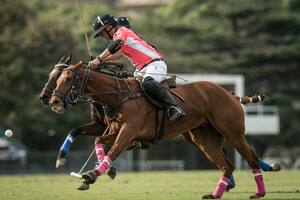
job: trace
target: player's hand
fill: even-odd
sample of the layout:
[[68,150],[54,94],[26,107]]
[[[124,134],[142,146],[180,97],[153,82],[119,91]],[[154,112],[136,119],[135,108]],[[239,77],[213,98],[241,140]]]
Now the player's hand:
[[94,67],[98,66],[101,62],[99,59],[96,59],[89,61],[89,65],[92,67]]

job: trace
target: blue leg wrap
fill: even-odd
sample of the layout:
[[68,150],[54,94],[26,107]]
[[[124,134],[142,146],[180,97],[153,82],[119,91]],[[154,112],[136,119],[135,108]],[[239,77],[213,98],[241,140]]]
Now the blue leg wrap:
[[68,135],[64,141],[64,142],[61,147],[60,150],[62,152],[65,154],[67,154],[69,152],[72,142],[73,144],[74,138],[71,134],[68,134]]
[[233,187],[231,188],[235,187],[235,181],[233,175],[230,176],[230,180],[228,184],[229,185]]
[[270,171],[271,169],[271,167],[268,163],[261,159],[259,159],[259,164],[260,168],[264,171]]

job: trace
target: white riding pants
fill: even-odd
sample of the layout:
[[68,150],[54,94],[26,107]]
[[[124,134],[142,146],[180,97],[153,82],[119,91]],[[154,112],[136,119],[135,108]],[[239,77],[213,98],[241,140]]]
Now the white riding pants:
[[160,83],[161,82],[166,79],[167,79],[167,66],[165,62],[163,61],[156,61],[151,63],[145,67],[140,71],[135,70],[134,75],[137,78],[142,78],[142,80],[147,77],[149,76],[153,78],[156,81]]

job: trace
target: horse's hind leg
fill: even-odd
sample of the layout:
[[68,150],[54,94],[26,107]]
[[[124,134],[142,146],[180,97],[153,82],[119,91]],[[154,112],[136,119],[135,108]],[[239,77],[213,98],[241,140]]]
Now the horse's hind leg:
[[[265,196],[265,188],[263,179],[259,165],[258,158],[247,142],[244,134],[245,130],[244,123],[245,125],[244,118],[244,113],[241,107],[236,103],[238,102],[232,101],[236,104],[231,104],[223,99],[223,103],[227,103],[227,106],[220,106],[220,108],[215,107],[215,109],[211,116],[209,120],[215,129],[231,142],[235,148],[241,155],[242,157],[246,159],[248,163],[251,168],[254,175],[255,180],[256,184],[256,194],[249,198],[259,198]],[[224,114],[218,114],[222,112]]]
[[206,199],[217,199],[221,198],[226,189],[227,185],[228,185],[229,179],[232,174],[234,167],[230,161],[226,157],[222,149],[225,139],[219,134],[211,127],[201,127],[191,130],[189,134],[185,134],[185,138],[190,142],[196,146],[200,150],[202,150],[209,160],[213,163],[223,172],[223,176],[220,179],[215,191],[214,190],[213,194],[205,195],[201,198]]
[[256,194],[255,194],[249,197],[253,199],[259,198],[265,196],[265,192],[266,194],[263,178],[262,173],[259,166],[258,162],[258,158],[254,151],[253,150],[249,145],[244,135],[239,136],[241,137],[236,138],[230,142],[233,144],[233,145],[237,150],[247,161],[252,170],[256,184]]
[[243,134],[238,134],[240,135],[236,135],[233,137],[228,138],[235,148],[242,156],[244,158],[245,158],[249,165],[254,176],[254,177],[256,184],[256,194],[255,194],[249,197],[253,199],[264,197],[266,193],[263,178],[262,173],[259,166],[258,159],[257,155],[255,153],[251,148],[246,140],[245,135]]
[[[201,137],[201,134],[200,128],[203,132],[203,128],[200,127],[199,130],[193,130],[192,132],[199,134],[199,138],[200,136],[201,138],[201,144],[199,142],[198,144],[193,141],[192,136],[193,133],[191,133],[187,132],[183,134],[184,137],[186,141],[192,144],[198,148],[199,145],[202,145],[204,146],[210,143],[209,141],[212,141],[213,143],[217,143],[213,141],[215,140],[219,140],[217,139],[221,136],[212,128],[214,130],[206,130],[209,128],[204,128],[206,129],[204,134],[211,132],[211,136],[209,137],[204,137],[206,136]],[[230,176],[230,180],[226,189],[227,192],[235,187],[235,182],[233,174]],[[222,149],[222,150],[227,160],[227,155],[225,150],[223,146]],[[218,144],[216,147],[217,148],[219,148]],[[232,163],[229,160],[230,164]],[[201,147],[200,150],[202,151]]]

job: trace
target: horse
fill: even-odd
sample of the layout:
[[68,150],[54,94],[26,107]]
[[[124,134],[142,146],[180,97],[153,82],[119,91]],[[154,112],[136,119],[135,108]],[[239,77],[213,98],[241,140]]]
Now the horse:
[[[77,136],[81,135],[94,136],[98,136],[102,135],[105,131],[107,127],[107,125],[103,123],[103,118],[104,114],[102,109],[100,105],[95,102],[90,102],[90,114],[92,121],[88,123],[82,125],[71,130],[68,135],[60,149],[56,162],[56,169],[66,164],[66,157],[68,153],[72,143],[67,144],[67,142],[70,142],[69,138],[72,137],[72,142]],[[56,86],[56,81],[59,77],[64,69],[70,65],[72,57],[72,55],[67,56],[69,57],[63,56],[53,68],[51,72],[49,73],[48,80],[45,85],[40,94],[39,93],[39,98],[42,104],[49,105],[49,101],[51,97],[52,93]],[[107,175],[113,180],[116,176],[116,170],[113,166],[108,170]],[[106,153],[110,147],[105,148]]]
[[[232,174],[234,169],[233,165],[226,157],[222,149],[225,139],[232,144],[235,149],[246,159],[254,175],[257,188],[256,193],[249,198],[260,198],[266,195],[263,178],[259,165],[258,158],[249,145],[245,137],[245,131],[244,112],[240,104],[231,93],[227,91],[219,85],[206,81],[199,81],[182,85],[171,90],[179,100],[180,104],[188,114],[174,123],[165,119],[163,134],[161,140],[171,139],[177,136],[182,135],[200,150],[202,150],[211,162],[215,164],[223,173],[214,192],[203,196],[204,199],[210,198],[211,199],[221,198]],[[100,137],[99,141],[102,142],[109,140],[114,143],[105,158],[95,170],[86,173],[83,178],[89,181],[95,181],[96,177],[103,174],[110,165],[110,162],[114,160],[135,140],[142,141],[152,141],[155,136],[156,118],[156,107],[147,100],[144,96],[138,81],[133,78],[125,79],[121,79],[104,74],[92,71],[88,68],[82,69],[82,61],[78,64],[64,69],[61,75],[58,79],[56,88],[53,92],[50,102],[52,109],[57,112],[65,112],[64,99],[69,93],[76,91],[77,94],[84,95],[89,95],[95,101],[100,103],[106,107],[106,118],[109,119],[110,132],[109,137],[106,136]],[[199,131],[207,131],[208,137],[200,137]],[[208,132],[213,130],[216,134],[217,138]]]
[[[66,157],[70,149],[72,144],[77,136],[81,135],[85,135],[96,136],[102,135],[107,126],[103,121],[104,117],[104,113],[101,105],[95,102],[90,102],[90,110],[92,122],[83,125],[72,129],[69,133],[61,147],[56,161],[56,169],[66,164]],[[56,82],[63,70],[70,65],[72,56],[72,54],[67,57],[63,56],[53,68],[49,75],[48,80],[46,83],[39,96],[41,103],[45,105],[49,105],[50,98],[53,91],[56,86]],[[264,100],[266,96],[259,94],[255,95],[251,97],[246,96],[240,97],[231,92],[237,100],[239,100],[241,104],[246,105],[250,103],[257,103]],[[279,171],[282,167],[277,163],[273,163],[272,166],[267,163],[261,159],[259,159],[259,163],[261,168],[265,171]],[[138,148],[145,149],[150,147],[150,144],[135,143],[128,149]],[[116,175],[116,171],[113,167],[107,173],[112,180]],[[232,175],[230,183],[227,187],[227,191],[235,187],[235,181]],[[109,144],[105,150],[106,153],[109,148]],[[185,137],[188,142],[189,142],[189,138]],[[223,149],[223,150],[225,154],[225,150]],[[72,138],[72,140],[69,139]]]

